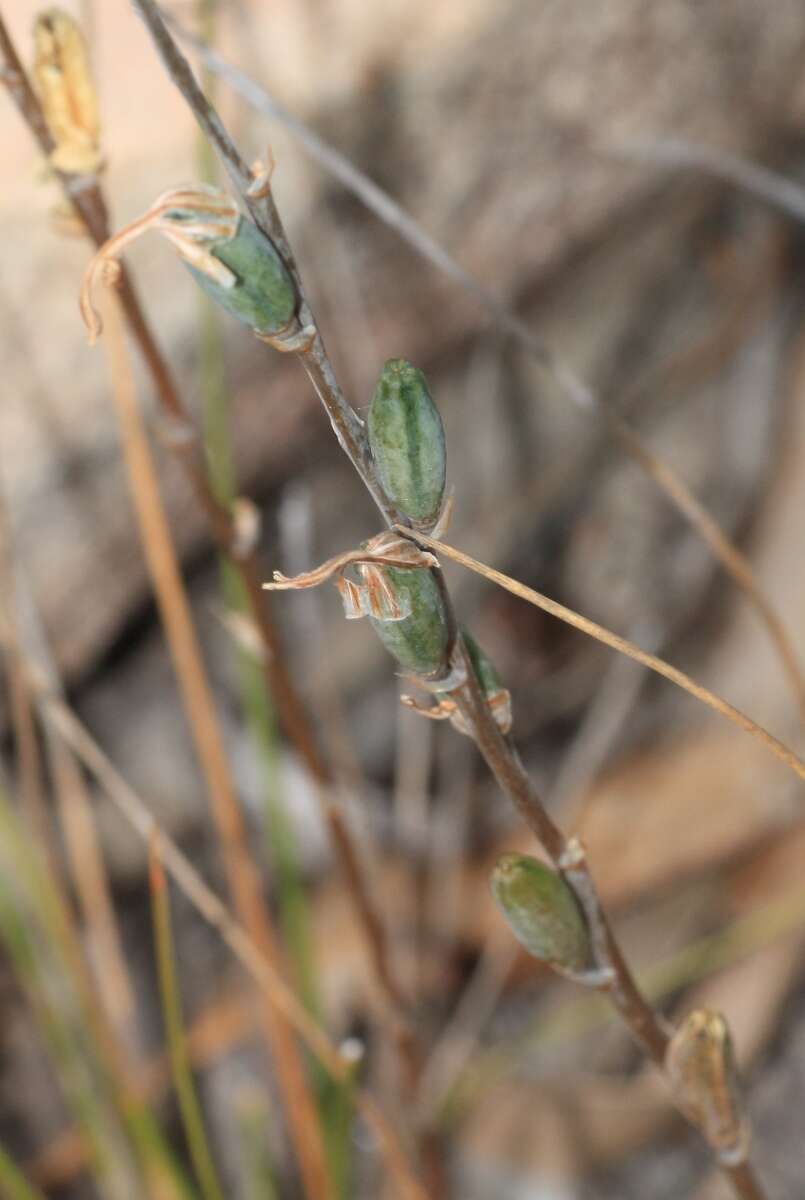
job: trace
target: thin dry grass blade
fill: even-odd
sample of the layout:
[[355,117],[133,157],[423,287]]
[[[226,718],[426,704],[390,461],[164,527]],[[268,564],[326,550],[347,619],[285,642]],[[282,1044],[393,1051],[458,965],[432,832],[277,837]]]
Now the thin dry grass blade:
[[[158,846],[160,859],[167,873],[206,921],[217,930],[225,943],[266,995],[271,1005],[278,1009],[333,1078],[344,1079],[350,1068],[318,1024],[312,1019],[257,944],[205,882],[188,859],[158,824],[142,800],[117,771],[105,754],[66,705],[49,691],[46,681],[26,667],[26,675],[47,720],[61,735],[100,784],[107,795],[146,846],[156,832],[159,836]],[[376,1137],[399,1195],[406,1200],[426,1200],[425,1194],[412,1172],[394,1131],[371,1096],[361,1089],[356,1094],[356,1106]],[[0,623],[0,642],[7,645],[8,629]]]
[[664,660],[642,650],[634,644],[585,617],[443,542],[398,525],[399,532],[429,547],[587,635],[629,657],[667,679],[754,737],[799,777],[805,781],[805,763],[787,746],[747,715]]
[[50,739],[49,752],[54,789],[72,878],[86,929],[95,982],[106,1013],[118,1036],[124,1040],[134,1017],[134,993],[126,962],[108,878],[94,822],[90,797],[82,774],[72,754],[59,739]]
[[176,959],[170,912],[170,904],[164,872],[158,855],[157,834],[149,845],[149,875],[159,984],[165,1030],[174,1085],[190,1156],[204,1200],[223,1200],[223,1194],[210,1149],[201,1108],[196,1092],[190,1067],[176,964]]
[[672,138],[660,137],[608,142],[594,147],[604,155],[671,169],[686,168],[700,170],[735,186],[784,213],[798,222],[805,223],[805,189],[795,181],[721,148]]
[[23,667],[15,600],[16,584],[10,515],[6,506],[4,489],[0,488],[0,614],[7,626],[10,636],[5,648],[5,659],[9,704],[17,762],[17,792],[31,832],[36,835],[56,878],[60,872],[60,866],[54,843],[52,825],[45,801],[43,772],[33,707]]
[[[94,821],[91,801],[82,772],[70,750],[58,739],[48,736],[46,740],[46,753],[72,881],[79,903],[87,935],[88,948],[99,996],[117,1036],[124,1042],[131,1029],[134,1011],[133,989],[127,966],[107,873]],[[38,612],[23,571],[15,565],[19,595],[21,636],[27,660],[39,664],[54,691],[62,694],[63,690]]]
[[791,639],[784,623],[759,583],[748,559],[726,535],[714,518],[674,472],[638,439],[629,427],[618,417],[608,417],[613,433],[630,455],[646,472],[697,532],[726,571],[754,607],[765,625],[796,698],[801,717],[805,722],[805,680]]

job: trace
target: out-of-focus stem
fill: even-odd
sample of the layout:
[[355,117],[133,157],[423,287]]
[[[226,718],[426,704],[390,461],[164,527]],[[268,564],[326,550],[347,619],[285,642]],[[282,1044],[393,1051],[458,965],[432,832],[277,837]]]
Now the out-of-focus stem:
[[166,1037],[173,1078],[189,1152],[204,1200],[223,1200],[223,1194],[210,1150],[201,1109],[194,1085],[188,1056],[177,973],[167,885],[161,862],[153,842],[148,852],[153,922],[158,973]]

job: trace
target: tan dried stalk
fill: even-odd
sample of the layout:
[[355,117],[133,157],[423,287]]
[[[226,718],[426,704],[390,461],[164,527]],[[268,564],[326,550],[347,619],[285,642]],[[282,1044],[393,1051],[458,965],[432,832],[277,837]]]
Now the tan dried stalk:
[[[155,819],[144,801],[124,779],[68,706],[51,691],[45,678],[27,663],[23,663],[24,674],[44,718],[75,753],[146,848],[153,844],[154,834],[160,860],[166,872],[206,922],[217,931],[235,957],[264,992],[270,1005],[291,1025],[314,1056],[335,1079],[342,1079],[351,1071],[351,1064],[343,1059],[338,1050],[296,997],[292,990],[242,924],[232,916],[225,905],[206,883],[187,857]],[[375,1099],[363,1089],[356,1092],[356,1107],[375,1136],[386,1163],[389,1174],[403,1200],[427,1200],[425,1193],[413,1175],[396,1134]],[[0,619],[0,645],[7,647],[11,636],[6,623]]]
[[[241,576],[263,652],[260,659],[268,687],[276,703],[282,726],[316,783],[318,798],[356,919],[384,1005],[381,1012],[398,1047],[407,1074],[415,1073],[420,1056],[413,1030],[405,1011],[405,1000],[391,966],[385,930],[358,853],[342,813],[333,798],[334,775],[320,753],[306,713],[287,670],[282,651],[261,586],[263,575],[254,544],[243,543],[231,513],[218,501],[208,479],[193,428],[167,366],[155,342],[127,272],[122,267],[118,280],[119,297],[128,325],[149,370],[163,411],[171,419],[168,443],[180,463],[208,520],[209,528],[219,549],[228,556]],[[3,61],[2,78],[46,157],[51,156],[56,144],[3,22],[0,16],[0,53]],[[106,204],[96,175],[75,176],[56,168],[55,173],[97,248],[105,243],[109,235]]]
[[[588,921],[599,983],[645,1053],[664,1071],[669,1031],[639,992],[599,902],[583,849],[577,839],[567,839],[550,818],[521,763],[512,743],[501,732],[481,693],[462,639],[456,636],[449,596],[439,569],[433,569],[450,614],[454,645],[453,655],[444,665],[445,681],[463,673],[466,681],[443,688],[455,703],[504,793],[510,798],[575,893]],[[341,392],[309,306],[305,300],[295,262],[269,187],[259,189],[216,113],[201,92],[187,64],[165,26],[154,0],[131,0],[145,21],[168,73],[181,90],[200,125],[210,137],[254,219],[281,252],[299,287],[299,324],[307,336],[302,343],[294,347],[323,404],[341,445],[389,524],[410,535],[407,522],[398,515],[376,476],[362,425]],[[740,1200],[761,1200],[763,1194],[747,1161],[731,1163],[718,1163]],[[566,390],[577,394],[579,402],[590,405],[589,391],[540,347],[540,354],[561,375]]]
[[93,977],[110,1022],[123,1041],[130,1035],[134,1010],[134,992],[124,953],[108,877],[95,825],[91,801],[82,773],[71,752],[59,740],[53,740],[49,748],[50,763],[56,800],[73,882],[87,932]]
[[[93,1041],[107,1072],[115,1102],[122,1117],[140,1102],[134,1078],[134,1066],[123,1037],[131,986],[122,958],[117,926],[93,826],[89,855],[98,854],[98,862],[71,862],[80,898],[98,897],[95,888],[101,888],[111,910],[100,917],[91,912],[85,920],[91,937],[102,929],[109,941],[94,943],[111,951],[110,961],[91,972],[55,848],[50,816],[44,802],[44,773],[39,747],[33,687],[25,651],[18,634],[13,600],[17,592],[9,520],[4,494],[0,488],[0,524],[4,532],[0,554],[5,604],[0,607],[0,617],[5,655],[14,668],[9,675],[9,690],[18,694],[11,706],[15,738],[29,740],[21,762],[20,789],[29,825],[33,818],[36,849],[41,852],[50,872],[54,908],[52,932],[83,1005]],[[53,756],[53,767],[68,760],[76,767],[69,748],[45,729]],[[139,1145],[145,1168],[161,1174],[161,1165],[143,1154],[144,1146]],[[57,773],[54,768],[57,801],[61,803]],[[74,820],[73,813],[66,816],[68,827]],[[101,875],[87,881],[97,868]],[[31,792],[37,797],[37,804],[31,805]]]
[[[157,476],[139,408],[124,340],[125,334],[116,299],[111,298],[107,308],[107,346],[109,350],[112,386],[131,489],[148,567],[196,751],[203,772],[220,841],[228,885],[242,923],[280,976],[285,973],[280,946],[263,895],[259,870],[249,850],[247,834],[191,616],[190,609],[160,495]],[[263,1007],[263,1031],[276,1067],[287,1106],[292,1139],[310,1200],[325,1200],[331,1195],[322,1138],[313,1098],[289,1024],[272,1007]]]
[[53,833],[45,799],[43,769],[30,694],[22,665],[23,658],[16,615],[16,581],[13,560],[11,523],[5,500],[5,491],[0,487],[0,615],[6,623],[11,635],[6,647],[5,658],[9,704],[16,754],[16,790],[31,833],[35,834],[56,879],[60,874],[60,865],[53,841]]
[[398,531],[487,579],[529,603],[664,677],[751,735],[801,779],[805,780],[805,762],[792,750],[763,727],[731,704],[662,659],[646,651],[604,627],[448,544],[433,537],[397,526]]

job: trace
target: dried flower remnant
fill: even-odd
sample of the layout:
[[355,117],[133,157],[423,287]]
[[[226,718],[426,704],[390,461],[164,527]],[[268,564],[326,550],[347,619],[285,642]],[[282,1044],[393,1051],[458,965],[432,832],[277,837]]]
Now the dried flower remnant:
[[424,374],[404,359],[390,359],[384,366],[375,389],[368,413],[368,437],[377,474],[387,495],[401,512],[419,529],[431,530],[439,518],[444,496],[446,472],[446,452],[444,431],[440,415],[430,395]]
[[391,590],[396,602],[409,613],[401,620],[391,621],[369,614],[372,627],[385,647],[405,670],[419,676],[439,676],[446,672],[450,638],[448,618],[441,592],[433,574],[428,569],[404,570],[388,566],[384,571],[386,586]]
[[[341,595],[347,620],[368,616],[381,641],[403,667],[418,676],[436,676],[446,671],[450,640],[448,618],[439,587],[430,569],[439,565],[434,556],[418,548],[410,541],[391,532],[385,532],[368,541],[358,550],[338,555],[313,571],[290,579],[275,571],[274,582],[263,586],[270,590],[298,589],[316,586],[332,578]],[[359,583],[343,573],[350,567],[354,567],[359,577]]]
[[490,879],[491,891],[506,921],[516,938],[531,955],[550,964],[554,969],[578,978],[591,970],[592,953],[586,921],[574,894],[560,874],[532,857],[510,853],[499,857]]
[[[493,664],[467,630],[462,630],[462,636],[482,693],[498,726],[504,734],[510,731],[512,723],[511,694],[504,687]],[[456,730],[467,736],[473,736],[473,731],[447,692],[437,692],[435,705],[425,706],[409,694],[401,696],[401,702],[420,715],[433,720],[449,720]]]
[[745,1160],[748,1150],[748,1125],[743,1114],[731,1037],[725,1018],[719,1012],[702,1009],[690,1012],[672,1037],[667,1053],[666,1066],[674,1087],[676,1099],[687,1116],[702,1129],[708,1141],[725,1164],[736,1164]]
[[270,336],[281,333],[294,323],[297,304],[296,289],[282,258],[269,239],[249,220],[240,213],[233,199],[221,190],[204,184],[165,191],[142,216],[125,227],[103,245],[88,265],[82,284],[80,306],[92,343],[101,331],[101,321],[92,304],[92,292],[99,278],[114,283],[119,273],[119,258],[128,245],[150,230],[157,231],[168,239],[204,290],[232,315],[261,335]]
[[101,169],[102,161],[99,144],[100,126],[96,94],[90,71],[86,41],[75,19],[62,9],[52,7],[36,19],[33,30],[35,54],[33,73],[45,118],[56,145],[50,156],[51,165],[61,171],[76,174],[95,174]]

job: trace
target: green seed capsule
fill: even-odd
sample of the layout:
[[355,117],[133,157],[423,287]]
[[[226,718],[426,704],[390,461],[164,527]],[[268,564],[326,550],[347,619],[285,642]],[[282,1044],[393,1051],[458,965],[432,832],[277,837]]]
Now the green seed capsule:
[[431,572],[425,568],[400,569],[393,567],[383,567],[383,574],[404,610],[409,609],[411,614],[398,621],[381,620],[370,616],[371,623],[386,648],[397,660],[403,668],[415,674],[426,675],[434,674],[444,667],[447,655],[449,635],[447,618],[441,594]]
[[210,253],[227,267],[236,277],[235,285],[227,289],[188,262],[188,268],[204,291],[230,314],[259,333],[276,333],[290,322],[296,310],[297,299],[295,286],[281,257],[269,239],[249,220],[240,216],[234,237],[214,241],[207,247]]
[[439,413],[429,393],[424,374],[404,359],[392,359],[386,363],[378,381],[368,413],[368,436],[378,475],[388,497],[415,526],[426,529],[434,525],[441,509],[445,486],[446,458],[444,430]]
[[573,893],[559,874],[535,859],[513,853],[500,856],[490,879],[492,893],[514,935],[530,954],[557,967],[576,972],[589,968],[591,956],[589,938],[585,920]]
[[502,690],[502,682],[491,660],[486,656],[475,639],[467,630],[463,629],[462,634],[468,653],[483,693],[488,698],[497,694]]

